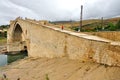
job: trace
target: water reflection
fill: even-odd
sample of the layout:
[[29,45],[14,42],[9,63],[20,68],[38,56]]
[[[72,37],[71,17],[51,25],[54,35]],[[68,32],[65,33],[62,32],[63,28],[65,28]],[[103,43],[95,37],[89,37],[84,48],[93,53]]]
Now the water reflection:
[[8,65],[7,64],[7,55],[0,55],[0,66]]

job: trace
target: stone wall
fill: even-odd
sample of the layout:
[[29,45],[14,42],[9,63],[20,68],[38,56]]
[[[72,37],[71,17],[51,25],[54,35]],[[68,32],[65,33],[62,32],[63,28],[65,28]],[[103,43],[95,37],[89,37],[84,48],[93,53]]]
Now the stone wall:
[[84,33],[89,34],[102,37],[105,38],[115,41],[120,41],[120,31],[104,31],[102,32],[86,32]]
[[[66,56],[70,58],[71,59],[76,59],[80,60],[87,61],[91,60],[102,64],[116,65],[120,62],[119,60],[120,56],[115,56],[118,58],[116,58],[113,56],[110,55],[119,55],[119,53],[117,52],[115,52],[114,47],[112,50],[113,45],[111,45],[109,41],[107,42],[96,40],[88,39],[86,38],[73,35],[72,36],[69,32],[65,32],[59,29],[58,30],[45,26],[41,26],[33,24],[34,26],[35,27],[30,27],[30,32],[32,37],[30,39],[30,51],[29,56],[34,57],[47,57],[51,58],[56,57],[61,57]],[[116,47],[116,45],[113,46]],[[36,33],[37,31],[37,35]],[[118,45],[117,47],[119,47]]]

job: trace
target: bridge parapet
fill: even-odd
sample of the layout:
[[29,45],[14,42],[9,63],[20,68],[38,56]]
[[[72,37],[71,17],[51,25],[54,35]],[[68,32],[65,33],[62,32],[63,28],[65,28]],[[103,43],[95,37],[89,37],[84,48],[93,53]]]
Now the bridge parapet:
[[33,19],[25,18],[25,20],[35,23],[42,24],[40,25],[45,25],[49,23],[47,20],[37,20]]

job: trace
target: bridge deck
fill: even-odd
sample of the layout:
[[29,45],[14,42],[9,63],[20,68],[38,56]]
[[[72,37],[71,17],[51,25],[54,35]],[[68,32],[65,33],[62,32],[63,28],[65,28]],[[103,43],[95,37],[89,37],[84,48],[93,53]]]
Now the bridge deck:
[[47,26],[43,25],[46,27],[51,28],[57,31],[63,32],[69,34],[82,38],[91,40],[103,42],[110,43],[112,45],[119,45],[120,47],[120,42],[116,41],[114,41],[104,38],[100,37],[87,34],[75,32],[64,30],[59,29],[61,28],[50,27],[52,26]]

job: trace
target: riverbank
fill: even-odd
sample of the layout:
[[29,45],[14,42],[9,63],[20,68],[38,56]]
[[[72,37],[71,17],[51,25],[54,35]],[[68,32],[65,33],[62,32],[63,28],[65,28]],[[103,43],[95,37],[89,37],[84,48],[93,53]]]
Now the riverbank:
[[18,80],[16,79],[20,78],[20,80],[48,80],[45,78],[49,78],[51,80],[120,80],[120,67],[111,67],[104,65],[94,63],[90,62],[82,62],[75,60],[69,60],[68,58],[64,57],[62,58],[53,58],[55,59],[41,58],[36,59],[34,58],[27,58],[20,60],[17,61],[7,66],[0,68],[0,75],[4,74],[2,73],[6,74],[7,78],[10,80]]
[[7,38],[1,37],[0,38],[0,54],[7,52]]

